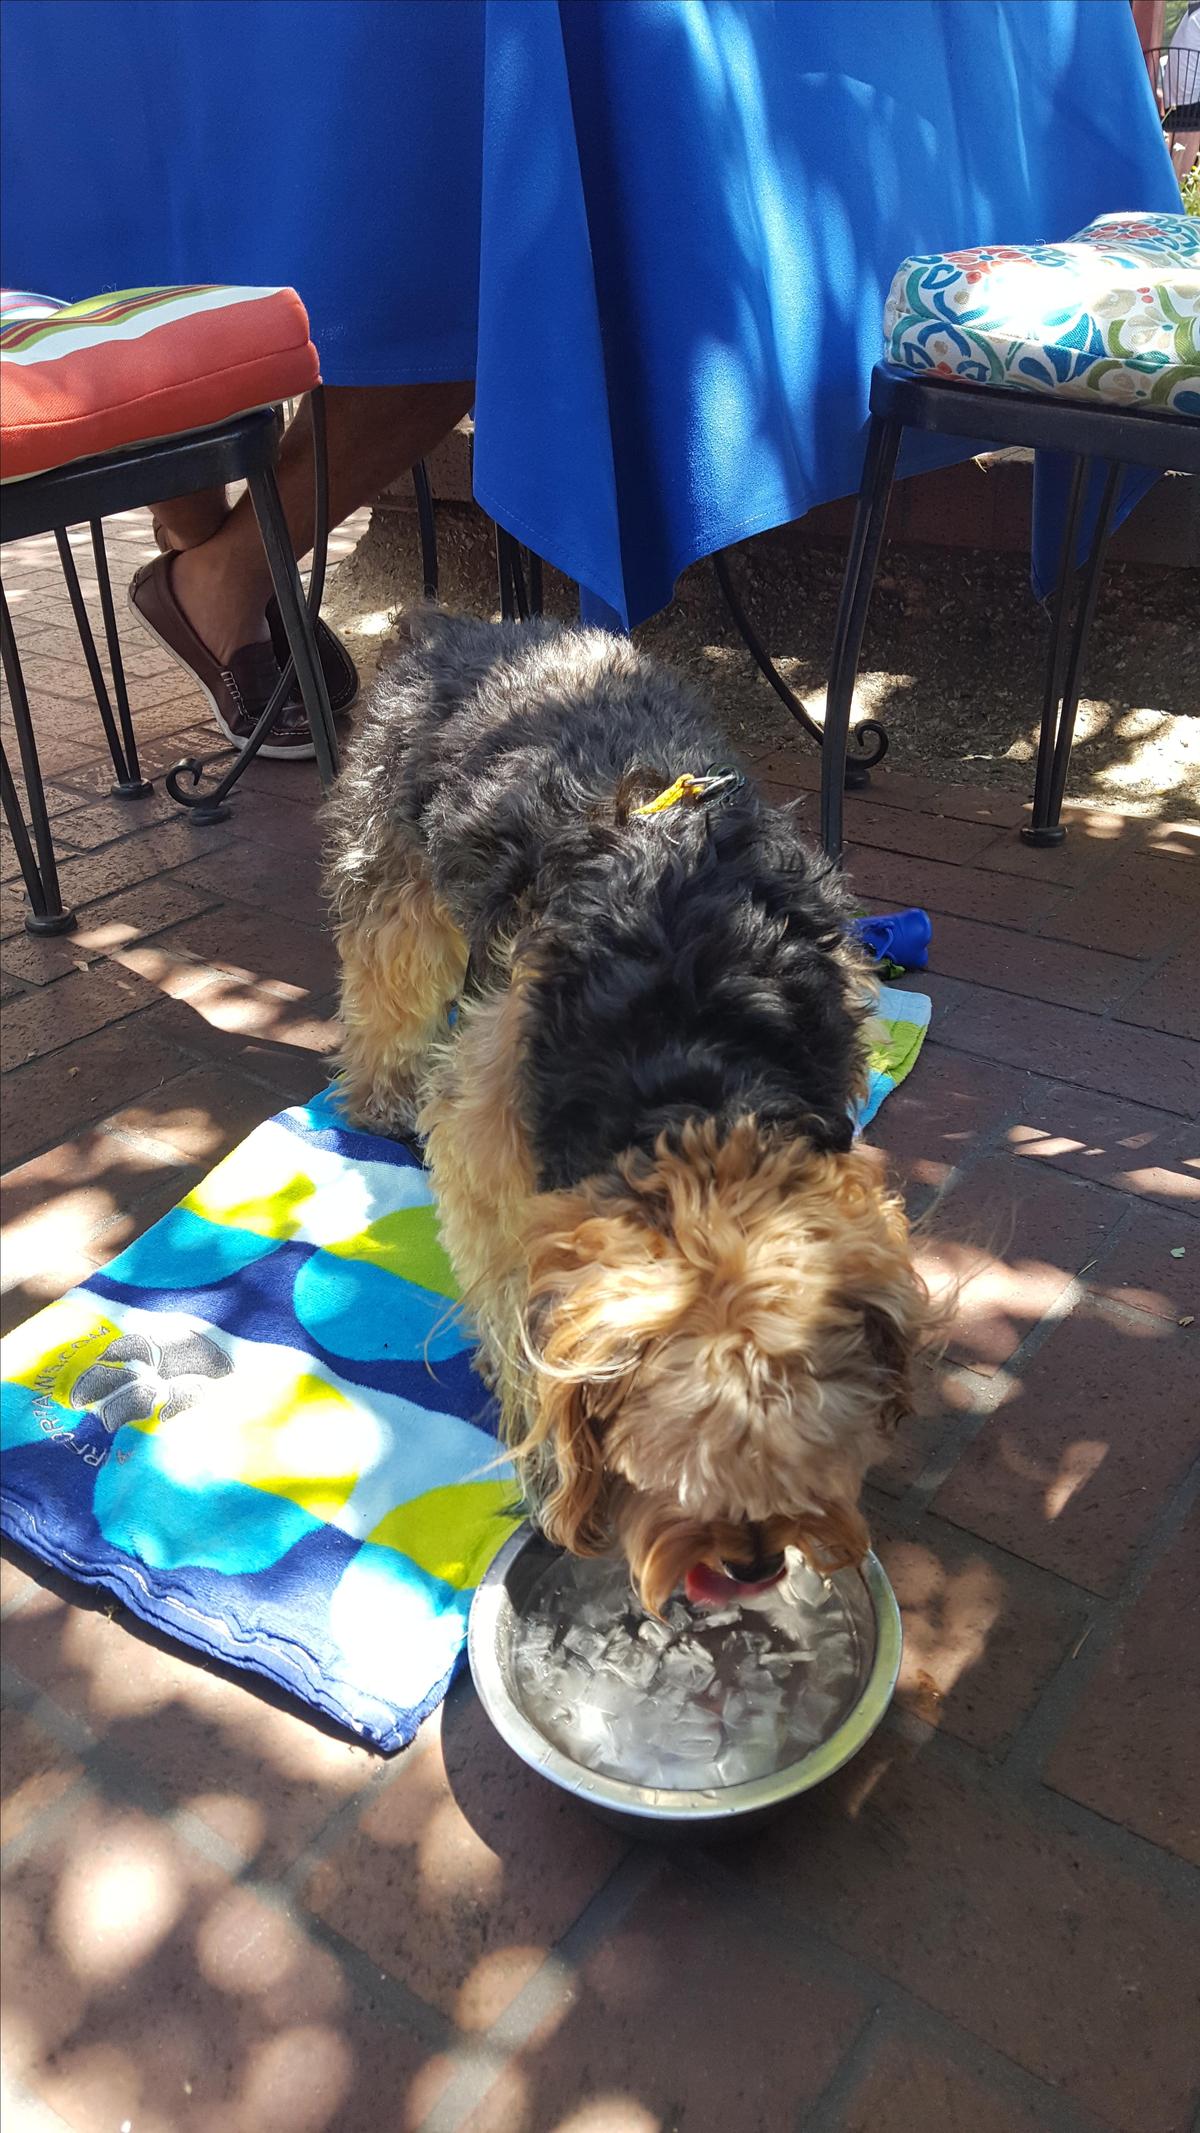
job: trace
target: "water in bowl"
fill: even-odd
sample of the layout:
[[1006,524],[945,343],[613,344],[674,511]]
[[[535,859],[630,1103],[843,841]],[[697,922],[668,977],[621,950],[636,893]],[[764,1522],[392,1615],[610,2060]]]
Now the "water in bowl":
[[694,1608],[678,1594],[669,1601],[663,1621],[643,1613],[635,1602],[623,1562],[556,1557],[535,1586],[513,1628],[512,1672],[523,1709],[542,1735],[579,1766],[642,1786],[671,1790],[711,1790],[768,1775],[801,1759],[836,1730],[858,1694],[862,1672],[858,1632],[836,1583],[818,1577],[793,1549],[782,1581],[767,1592],[719,1610]]

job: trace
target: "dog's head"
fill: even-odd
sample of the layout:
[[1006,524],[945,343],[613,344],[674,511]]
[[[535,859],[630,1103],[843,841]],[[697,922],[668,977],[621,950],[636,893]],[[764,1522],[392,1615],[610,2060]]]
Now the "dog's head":
[[925,1322],[926,1294],[910,1260],[904,1214],[866,1152],[830,1153],[765,1134],[747,1117],[721,1138],[711,1121],[685,1127],[673,1147],[661,1141],[653,1158],[628,1155],[610,1177],[537,1199],[529,1243],[527,1350],[533,1379],[529,1430],[522,1448],[536,1472],[539,1517],[551,1539],[579,1554],[622,1545],[647,1606],[658,1609],[684,1576],[704,1566],[759,1564],[795,1543],[823,1570],[860,1561],[868,1543],[858,1500],[864,1475],[909,1404],[909,1372]]

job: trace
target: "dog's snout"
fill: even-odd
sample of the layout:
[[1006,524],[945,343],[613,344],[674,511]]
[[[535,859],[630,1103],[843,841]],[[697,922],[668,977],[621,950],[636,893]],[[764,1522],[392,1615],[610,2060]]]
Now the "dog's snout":
[[750,1523],[745,1530],[745,1549],[735,1557],[723,1557],[722,1562],[726,1574],[737,1583],[748,1585],[760,1585],[772,1582],[782,1575],[784,1568],[784,1556],[782,1551],[768,1551],[763,1527],[756,1523]]
[[782,1551],[767,1555],[760,1555],[751,1560],[736,1560],[723,1559],[723,1567],[727,1575],[738,1584],[759,1584],[775,1580],[783,1573],[785,1560]]

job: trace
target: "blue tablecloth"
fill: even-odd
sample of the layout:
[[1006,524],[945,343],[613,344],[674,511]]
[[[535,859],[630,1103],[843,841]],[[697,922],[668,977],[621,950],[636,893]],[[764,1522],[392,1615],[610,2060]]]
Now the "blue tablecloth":
[[[870,367],[880,350],[882,304],[894,267],[905,254],[988,242],[1063,238],[1103,211],[1179,207],[1127,0],[271,0],[6,0],[3,12],[3,278],[65,296],[162,279],[293,283],[306,301],[329,383],[360,384],[477,375],[476,493],[493,515],[630,622],[666,603],[678,572],[695,558],[857,487]],[[929,464],[939,448],[926,442],[907,465]]]

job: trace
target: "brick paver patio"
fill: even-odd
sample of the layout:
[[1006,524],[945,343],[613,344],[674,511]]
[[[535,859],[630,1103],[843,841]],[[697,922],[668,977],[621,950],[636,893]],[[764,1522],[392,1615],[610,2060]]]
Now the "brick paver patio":
[[[964,1289],[936,1410],[911,1427],[871,1494],[879,1545],[903,1605],[908,1643],[897,1708],[873,1744],[841,1776],[758,1839],[708,1851],[630,1847],[525,1772],[495,1740],[463,1684],[410,1754],[385,1764],[11,1559],[3,1564],[6,2133],[758,2133],[1186,2133],[1196,2104],[1200,1938],[1200,1528],[1192,1470],[1200,1438],[1200,833],[1076,809],[1067,846],[1037,854],[1017,842],[1012,799],[892,776],[849,805],[854,881],[877,908],[919,901],[935,914],[934,1031],[911,1084],[887,1105],[877,1128],[920,1210],[941,1195],[924,1249]],[[6,580],[35,707],[76,934],[46,943],[25,936],[10,848],[3,891],[4,1313],[10,1325],[106,1260],[265,1115],[317,1088],[334,1031],[334,966],[318,893],[312,768],[260,765],[226,825],[196,830],[159,790],[133,806],[95,798],[109,780],[51,542],[6,552]],[[210,741],[185,678],[132,632],[129,665],[148,770]],[[781,797],[815,782],[811,759],[789,748],[757,766]],[[144,519],[112,527],[116,583],[149,552]]]

